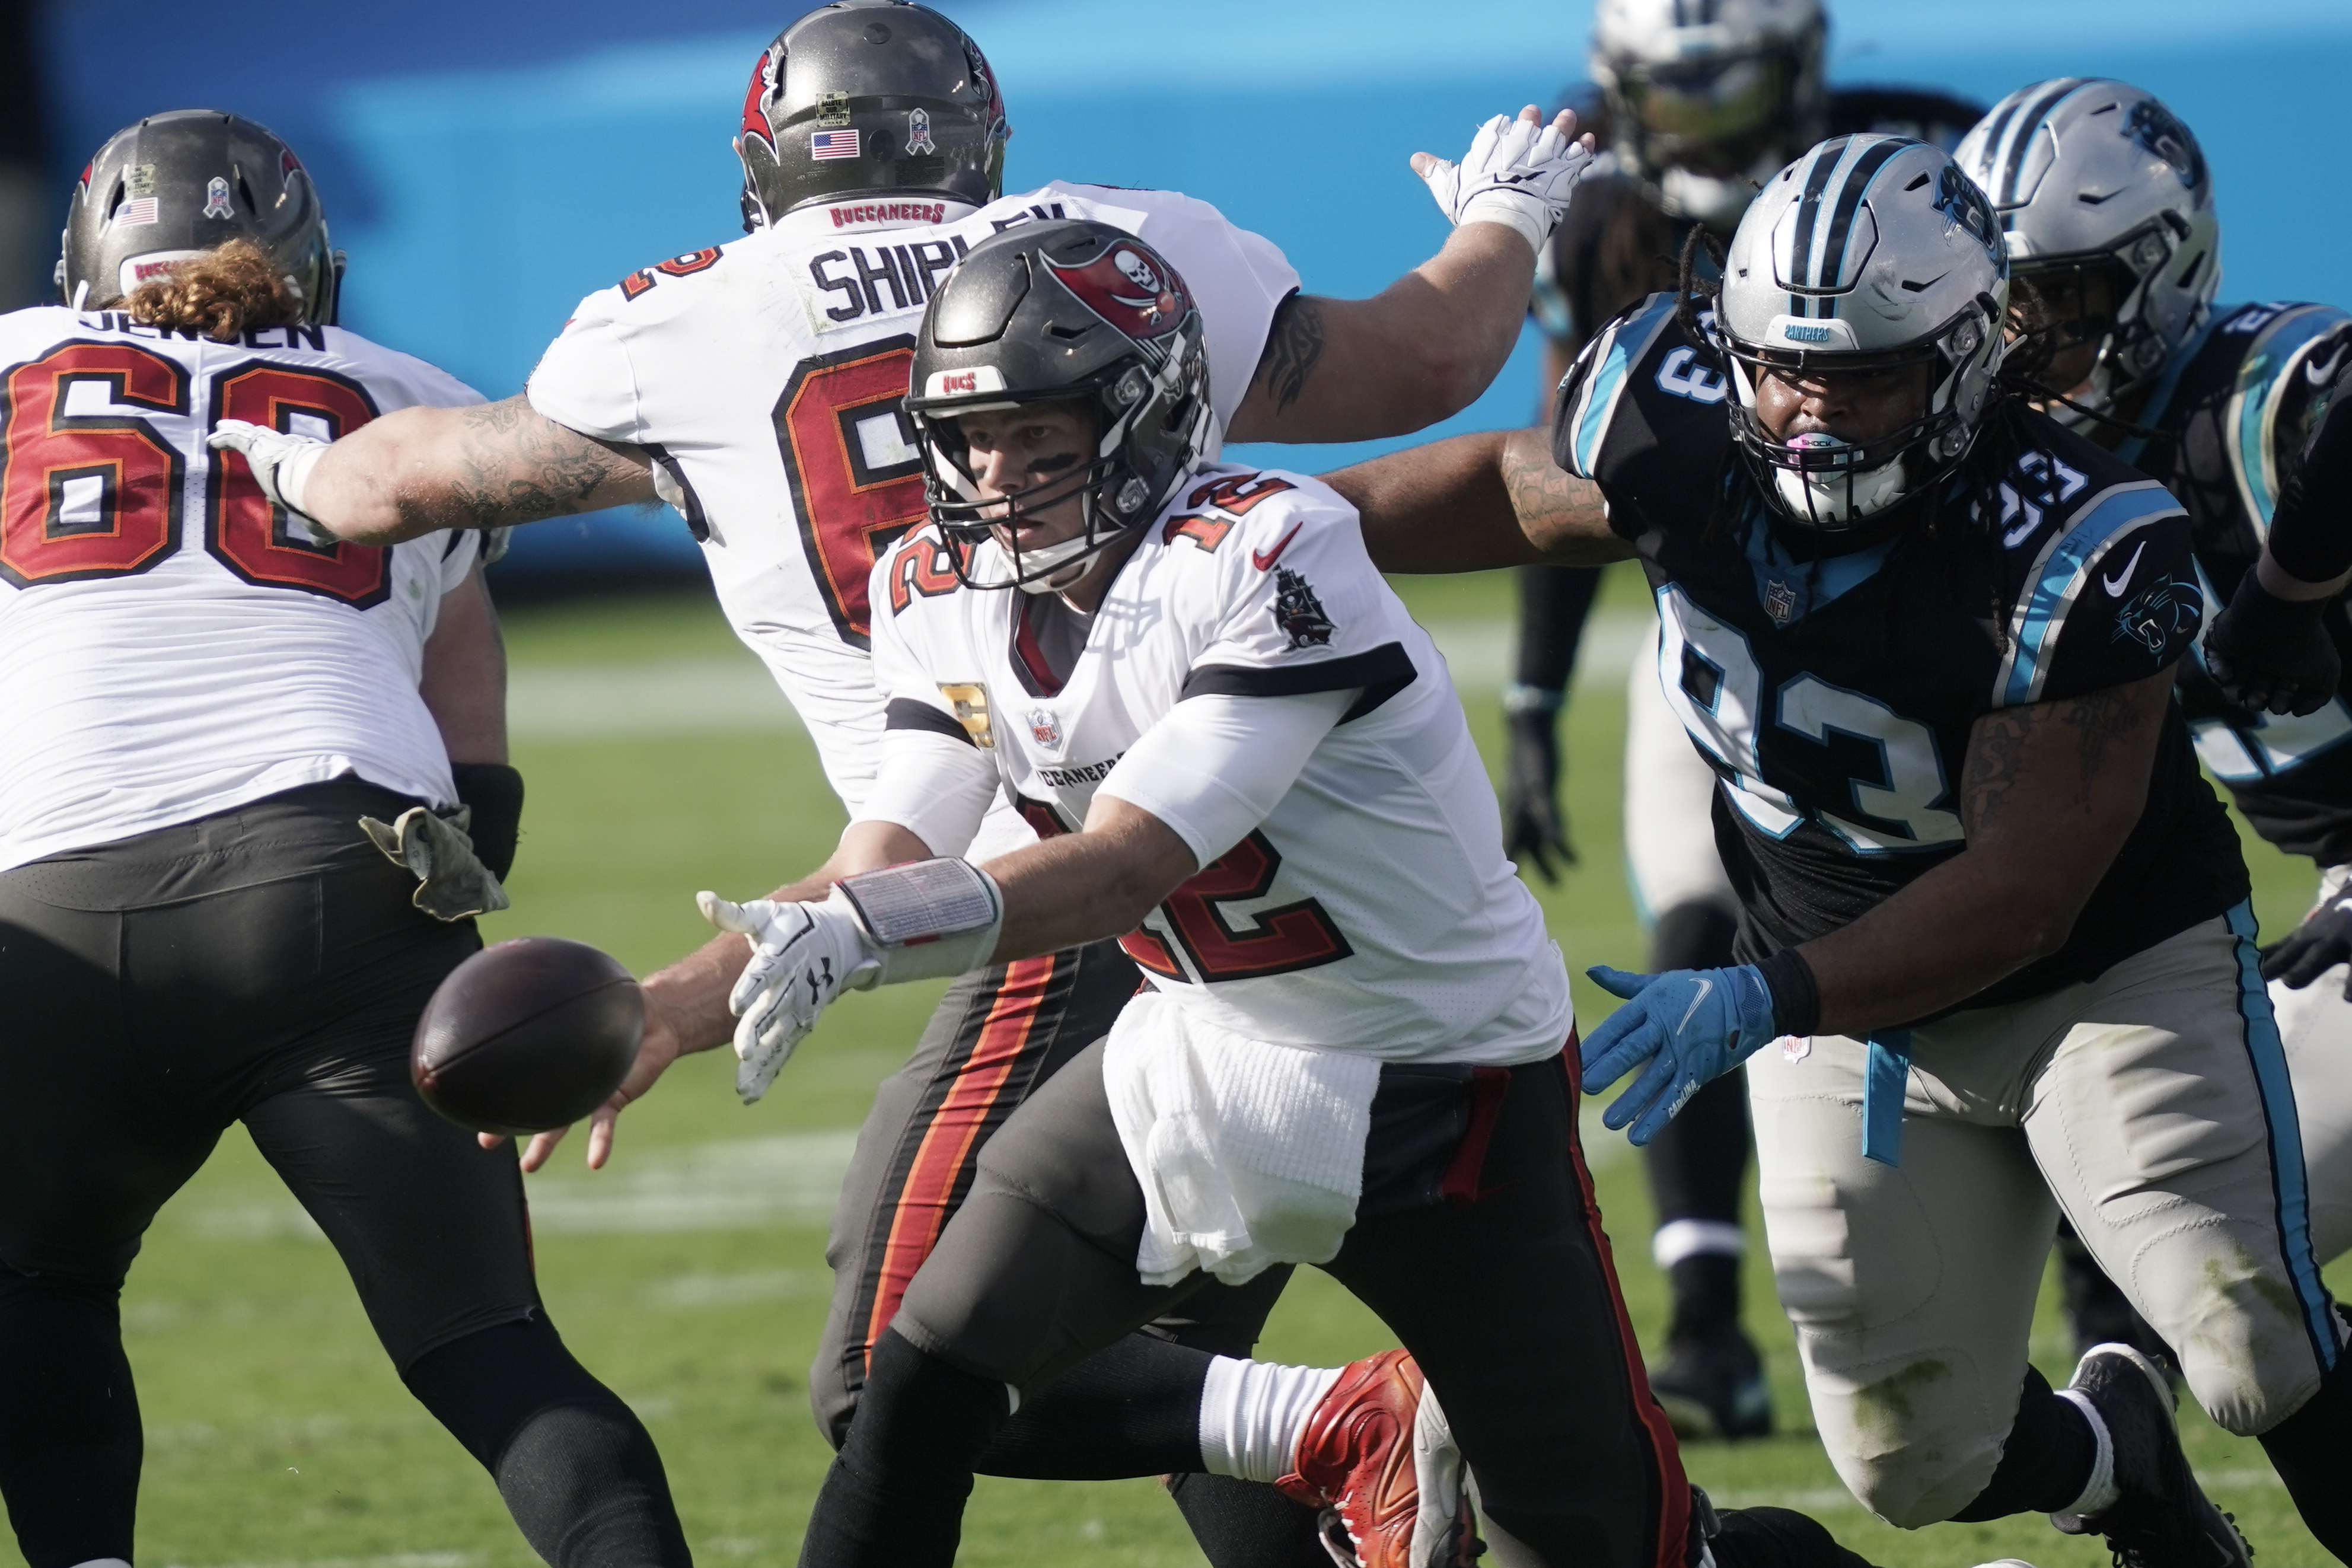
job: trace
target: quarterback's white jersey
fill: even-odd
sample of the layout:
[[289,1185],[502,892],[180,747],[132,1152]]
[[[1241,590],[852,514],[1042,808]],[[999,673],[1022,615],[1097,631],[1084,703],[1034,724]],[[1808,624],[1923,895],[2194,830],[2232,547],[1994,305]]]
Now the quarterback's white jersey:
[[[867,578],[878,555],[927,512],[919,459],[901,408],[923,307],[949,269],[973,244],[1018,223],[1061,217],[1100,220],[1133,233],[1158,249],[1181,274],[1204,316],[1213,403],[1228,420],[1252,381],[1275,310],[1299,281],[1272,242],[1231,225],[1213,206],[1179,194],[1055,184],[976,209],[943,201],[847,202],[798,212],[746,238],[651,266],[586,299],[532,374],[527,394],[535,410],[580,434],[644,447],[667,472],[688,523],[702,540],[719,599],[739,637],[762,658],[811,731],[831,784],[854,812],[873,775],[882,723],[868,657]],[[1027,839],[1016,820],[999,820],[989,837],[1006,847]]]
[[[901,795],[901,767],[937,774],[906,797],[1001,790],[1044,835],[1077,829],[1121,758],[1187,697],[1360,691],[1260,826],[1170,897],[1123,944],[1157,985],[1213,1026],[1261,1041],[1360,1052],[1389,1059],[1517,1064],[1558,1053],[1571,1029],[1567,973],[1538,905],[1506,861],[1496,798],[1441,656],[1368,560],[1353,508],[1315,479],[1220,466],[1181,487],[1118,573],[1065,681],[1056,687],[1021,638],[1025,594],[964,589],[934,526],[902,540],[876,574],[875,663],[894,733],[877,797]],[[929,842],[935,853],[965,853],[964,844]],[[897,744],[900,731],[924,732],[922,742]]]
[[416,688],[441,599],[475,564],[479,535],[439,532],[392,548],[315,544],[259,492],[242,457],[208,450],[205,437],[225,417],[330,439],[396,407],[479,403],[479,395],[432,366],[333,327],[258,330],[230,344],[134,323],[123,313],[42,307],[0,316],[0,870],[69,849],[110,843],[347,773],[437,805],[455,803],[446,751]]

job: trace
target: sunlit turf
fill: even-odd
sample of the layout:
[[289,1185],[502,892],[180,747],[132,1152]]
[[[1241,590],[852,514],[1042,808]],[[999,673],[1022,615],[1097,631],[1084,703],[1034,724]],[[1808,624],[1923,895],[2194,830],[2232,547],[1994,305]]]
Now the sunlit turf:
[[[748,1111],[734,1101],[725,1052],[693,1059],[625,1121],[614,1167],[587,1177],[568,1148],[540,1191],[539,1269],[554,1320],[583,1360],[641,1411],[662,1447],[691,1538],[704,1563],[790,1563],[828,1454],[806,1414],[806,1373],[828,1294],[821,1219],[792,1178],[801,1151],[822,1162],[915,1037],[936,986],[851,996],[812,1039],[763,1104]],[[462,1568],[531,1562],[481,1470],[408,1397],[380,1354],[332,1251],[304,1230],[242,1132],[232,1131],[211,1164],[163,1215],[131,1278],[124,1316],[149,1433],[139,1558],[143,1564]],[[599,942],[643,971],[703,940],[692,891],[758,892],[821,858],[841,823],[804,738],[782,731],[517,742],[530,799],[512,911],[489,922],[492,936],[554,932]],[[2000,1556],[2094,1568],[2103,1550],[2029,1520],[1904,1533],[1878,1524],[1846,1497],[1811,1433],[1790,1334],[1761,1266],[1748,1270],[1748,1319],[1770,1362],[1783,1431],[1769,1441],[1688,1448],[1691,1473],[1725,1503],[1775,1501],[1817,1512],[1853,1549],[1888,1567],[1969,1564]],[[996,1565],[1198,1563],[1199,1556],[1155,1483],[1060,1484],[983,1480],[969,1516],[963,1562]],[[1569,808],[1582,859],[1558,889],[1537,889],[1572,963],[1640,963],[1644,946],[1623,885],[1617,812],[1622,694],[1614,677],[1580,689],[1568,717]],[[706,599],[685,597],[534,607],[509,620],[518,668],[690,658],[747,661]],[[2255,1444],[2227,1437],[2193,1412],[2186,1418],[2193,1458],[2274,1568],[2315,1568],[2328,1560],[2295,1521]],[[1649,1207],[1638,1162],[1615,1137],[1596,1133],[1591,1149],[1628,1298],[1646,1339],[1663,1326],[1662,1282],[1647,1258]],[[1280,1307],[1263,1353],[1327,1363],[1383,1347],[1385,1331],[1338,1288],[1308,1270]],[[1489,577],[1405,583],[1418,613],[1433,622],[1507,624],[1507,582]],[[2309,893],[2308,869],[2252,847],[2264,927],[2293,920]],[[672,1207],[611,1223],[576,1216],[656,1175]],[[2033,1349],[2044,1372],[2063,1383],[2071,1357],[2064,1330],[2046,1299]],[[1499,705],[1491,689],[1468,693],[1480,742],[1498,762]],[[734,1228],[692,1228],[731,1200],[770,1204],[769,1217]],[[1638,611],[1638,578],[1612,577],[1607,606]],[[1579,1009],[1589,1026],[1607,1003],[1579,978]]]

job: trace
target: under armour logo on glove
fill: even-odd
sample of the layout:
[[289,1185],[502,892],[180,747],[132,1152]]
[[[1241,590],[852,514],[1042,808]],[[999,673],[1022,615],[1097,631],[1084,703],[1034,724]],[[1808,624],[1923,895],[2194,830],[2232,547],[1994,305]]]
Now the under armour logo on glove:
[[1542,124],[1532,106],[1516,118],[1496,117],[1484,125],[1459,165],[1422,153],[1414,155],[1414,165],[1443,210],[1455,226],[1480,221],[1504,223],[1523,236],[1538,257],[1567,210],[1574,184],[1587,170],[1594,150],[1591,137],[1575,138],[1575,115],[1565,110],[1549,125]]

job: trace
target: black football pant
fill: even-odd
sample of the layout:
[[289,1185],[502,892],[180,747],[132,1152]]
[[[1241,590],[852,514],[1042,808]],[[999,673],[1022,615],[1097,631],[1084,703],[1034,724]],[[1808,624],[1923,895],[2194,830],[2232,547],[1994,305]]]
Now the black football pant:
[[[1683,1219],[1740,1226],[1742,1194],[1752,1147],[1745,1074],[1735,1070],[1704,1085],[1644,1149],[1644,1162],[1660,1228]],[[1738,1325],[1740,1254],[1713,1249],[1686,1254],[1668,1265],[1674,1315],[1668,1330],[1669,1343],[1709,1336]],[[1707,900],[1678,904],[1660,913],[1652,934],[1650,966],[1654,973],[1677,968],[1711,968],[1731,963],[1736,921],[1726,910]]]
[[[844,1443],[867,1381],[871,1356],[910,1283],[971,1189],[983,1150],[1024,1101],[1089,1044],[1104,1037],[1140,982],[1139,972],[1113,941],[977,971],[951,984],[907,1064],[880,1086],[859,1135],[826,1249],[835,1283],[827,1324],[809,1380],[818,1426],[836,1449]],[[1198,1415],[1201,1388],[1213,1355],[1248,1357],[1291,1271],[1273,1268],[1243,1288],[1210,1287],[1032,1395],[976,1464],[980,1474],[1034,1479],[1091,1479],[1162,1473],[1213,1568],[1328,1568],[1313,1512],[1266,1486],[1199,1472]],[[1145,1470],[1130,1467],[1139,1447],[1159,1456]]]
[[163,1203],[199,1169],[229,1123],[239,1121],[344,1260],[381,1342],[411,1389],[492,1473],[533,1549],[560,1568],[632,1568],[688,1562],[657,1455],[639,1422],[569,1355],[543,1314],[533,1278],[521,1179],[511,1145],[490,1151],[423,1106],[409,1080],[406,1057],[416,1017],[440,979],[480,945],[471,921],[442,925],[410,906],[415,880],[377,853],[356,826],[362,814],[390,821],[414,802],[347,778],[290,792],[200,820],[0,872],[0,1490],[30,1568],[131,1556],[142,1435],[119,1322],[119,1295],[143,1234]]
[[[1690,1494],[1664,1415],[1649,1394],[1576,1141],[1575,1090],[1563,1057],[1512,1070],[1389,1067],[1374,1103],[1360,1216],[1328,1270],[1381,1316],[1412,1353],[1442,1399],[1491,1523],[1512,1539],[1517,1561],[1592,1568],[1684,1568],[1692,1553]],[[857,1416],[822,1489],[803,1551],[803,1568],[949,1568],[976,1462],[1008,1420],[1008,1387],[1035,1391],[1208,1286],[1199,1274],[1174,1287],[1146,1287],[1135,1272],[1145,1205],[1112,1124],[1097,1044],[1033,1093],[982,1153],[971,1192],[910,1284],[891,1326],[876,1346]],[[1147,1473],[1161,1456],[1139,1452],[1132,1473]]]

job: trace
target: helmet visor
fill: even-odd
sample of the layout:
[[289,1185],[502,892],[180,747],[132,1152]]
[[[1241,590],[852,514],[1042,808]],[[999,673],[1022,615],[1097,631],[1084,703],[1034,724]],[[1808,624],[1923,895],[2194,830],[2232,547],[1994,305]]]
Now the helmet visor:
[[1796,114],[1796,62],[1785,48],[1774,48],[1740,56],[1656,66],[1626,66],[1618,70],[1617,94],[1638,128],[1652,162],[1719,175],[1744,172],[1793,125]]

